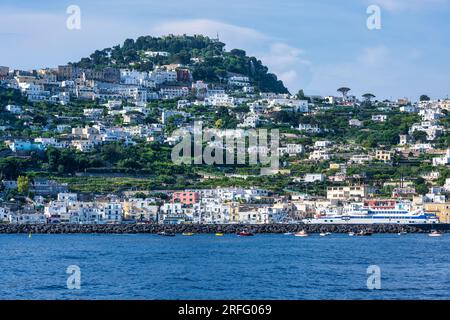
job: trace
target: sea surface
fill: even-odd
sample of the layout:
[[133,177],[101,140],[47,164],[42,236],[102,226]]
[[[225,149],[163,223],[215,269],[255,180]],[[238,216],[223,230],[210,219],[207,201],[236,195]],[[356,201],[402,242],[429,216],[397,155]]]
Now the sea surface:
[[[327,237],[313,235],[304,238],[284,235],[267,234],[250,237],[203,235],[167,237],[146,234],[114,235],[79,234],[73,235],[48,235],[34,234],[31,238],[26,234],[4,235],[0,236],[0,299],[450,299],[450,234],[437,238],[429,237],[425,234],[390,235],[376,234],[366,237],[350,237],[345,234],[333,234]],[[368,289],[367,281],[372,274],[366,272],[379,267],[381,289]],[[68,266],[79,266],[79,289],[69,289],[67,283],[70,276],[69,287],[74,287],[74,274],[66,273]]]

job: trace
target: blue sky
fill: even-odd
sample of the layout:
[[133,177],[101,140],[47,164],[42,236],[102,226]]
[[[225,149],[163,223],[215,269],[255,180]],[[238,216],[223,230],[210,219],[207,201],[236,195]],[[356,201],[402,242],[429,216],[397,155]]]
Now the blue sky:
[[[55,66],[87,56],[95,50],[121,43],[127,38],[135,38],[141,35],[186,34],[200,33],[213,36],[218,32],[222,41],[227,42],[227,49],[241,48],[261,59],[275,73],[282,79],[293,93],[302,87],[307,94],[336,94],[336,87],[349,86],[355,95],[371,92],[381,99],[403,97],[416,99],[422,92],[436,98],[444,98],[450,94],[450,43],[448,36],[450,29],[450,0],[277,0],[229,0],[225,1],[189,0],[147,0],[108,0],[88,1],[82,0],[60,1],[2,0],[0,7],[0,65],[26,69]],[[66,26],[66,8],[73,3],[81,8],[81,30],[68,30]],[[370,30],[366,27],[367,7],[374,4],[381,8],[381,30]]]

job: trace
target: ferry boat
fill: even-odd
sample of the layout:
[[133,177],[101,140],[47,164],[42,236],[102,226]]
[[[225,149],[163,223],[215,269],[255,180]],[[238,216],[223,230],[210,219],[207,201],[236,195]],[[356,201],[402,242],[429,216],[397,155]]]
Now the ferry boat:
[[322,215],[317,215],[313,218],[303,219],[303,222],[307,224],[406,224],[435,224],[439,223],[439,219],[433,214],[424,213],[422,210],[411,210],[409,204],[401,202],[391,201],[385,201],[380,205],[370,205],[374,202],[364,204],[358,203],[354,203],[344,207],[340,208],[342,210],[328,210]]

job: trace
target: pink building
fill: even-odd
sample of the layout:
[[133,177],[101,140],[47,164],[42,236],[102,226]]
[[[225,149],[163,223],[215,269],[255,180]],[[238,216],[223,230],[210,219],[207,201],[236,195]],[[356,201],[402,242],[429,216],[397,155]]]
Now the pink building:
[[178,202],[187,205],[194,204],[198,202],[200,197],[198,192],[188,191],[182,191],[178,192],[174,192],[172,197],[172,201],[174,202]]

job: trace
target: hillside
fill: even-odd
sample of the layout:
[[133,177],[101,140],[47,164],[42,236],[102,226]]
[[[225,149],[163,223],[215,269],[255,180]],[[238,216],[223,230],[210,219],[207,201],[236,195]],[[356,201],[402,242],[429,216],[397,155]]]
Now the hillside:
[[[255,57],[249,57],[244,50],[236,49],[225,51],[225,44],[217,40],[200,35],[190,36],[178,36],[170,35],[162,37],[141,36],[135,40],[131,39],[126,39],[123,44],[101,50],[97,50],[88,57],[71,64],[80,67],[98,69],[106,67],[123,68],[130,68],[142,71],[151,71],[154,67],[173,63],[182,64],[190,69],[194,80],[201,80],[213,83],[221,83],[230,72],[248,76],[255,87],[261,91],[266,92],[287,93],[288,91],[281,80],[277,79],[276,75],[269,73],[268,68],[259,60]],[[168,52],[167,56],[159,55],[151,56],[147,52]]]

